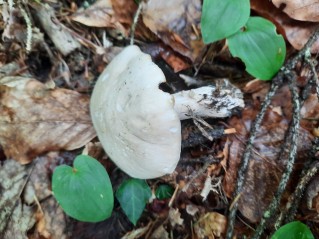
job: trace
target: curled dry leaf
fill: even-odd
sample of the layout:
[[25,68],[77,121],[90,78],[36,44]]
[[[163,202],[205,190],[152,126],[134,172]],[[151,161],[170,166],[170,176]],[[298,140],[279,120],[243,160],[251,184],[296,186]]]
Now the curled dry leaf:
[[89,112],[89,97],[67,89],[49,89],[43,84],[33,79],[20,77],[5,77],[0,80],[0,119],[1,123],[0,134],[0,142],[7,157],[15,159],[22,163],[27,163],[33,160],[34,157],[45,152],[64,149],[71,150],[81,147],[95,137],[95,132],[91,123]]
[[[269,1],[251,0],[251,8],[256,11],[260,15],[270,20],[276,24],[278,31],[286,37],[289,42],[295,49],[300,50],[305,44],[309,38],[317,28],[317,24],[312,22],[303,22],[295,20],[291,18],[277,8]],[[316,53],[319,52],[319,40],[317,40],[312,47],[311,50],[312,53]]]
[[200,55],[204,47],[204,44],[200,36],[201,0],[186,0],[164,1],[150,0],[144,3],[142,17],[143,15],[143,21],[147,27],[161,39],[166,44],[182,55],[186,56],[193,61]]
[[[258,129],[249,165],[243,190],[239,198],[239,209],[244,216],[251,222],[255,223],[259,221],[265,210],[270,202],[277,187],[285,166],[287,157],[288,149],[286,149],[284,154],[279,159],[279,154],[282,147],[291,116],[291,108],[290,95],[288,87],[283,87],[276,95],[273,100],[270,108],[266,111],[264,120],[260,128]],[[232,117],[229,124],[236,129],[239,134],[235,137],[231,136],[230,139],[231,144],[229,149],[228,164],[224,181],[224,189],[227,195],[231,198],[237,176],[238,169],[245,147],[244,143],[248,136],[252,122],[259,111],[260,104],[259,99],[264,97],[260,96],[255,98],[254,104],[246,107],[242,113],[241,118],[237,117]],[[299,133],[297,165],[301,166],[306,159],[306,153],[311,147],[311,141],[313,137],[309,131],[301,126]],[[295,177],[291,184],[297,184],[298,177]],[[258,92],[253,93],[258,95]]]
[[279,8],[289,15],[292,18],[297,20],[306,21],[318,22],[319,21],[319,17],[318,13],[319,9],[319,2],[316,0],[272,0],[273,4],[274,4]]

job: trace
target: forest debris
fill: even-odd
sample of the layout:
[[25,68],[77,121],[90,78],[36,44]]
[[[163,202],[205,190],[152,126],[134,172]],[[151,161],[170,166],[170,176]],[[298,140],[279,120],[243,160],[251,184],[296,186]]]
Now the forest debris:
[[72,20],[80,23],[87,26],[96,27],[110,27],[119,30],[123,35],[125,32],[125,30],[121,23],[117,21],[114,15],[115,14],[110,0],[101,0],[97,1],[92,5],[86,9],[81,9],[71,17]]
[[183,225],[184,221],[185,220],[181,218],[181,214],[179,210],[180,209],[170,208],[169,213],[169,217],[170,225],[171,223],[172,227],[175,227],[175,225]]
[[149,223],[144,227],[138,228],[125,234],[121,239],[137,239],[146,234],[152,224],[151,222]]
[[[270,1],[251,0],[251,8],[257,12],[262,16],[270,20],[276,24],[278,31],[282,33],[293,47],[298,50],[302,49],[305,44],[309,38],[317,28],[317,23],[309,22],[303,22],[295,20],[291,18],[285,14],[280,10],[274,6],[272,2]],[[319,52],[319,38],[311,48],[311,52],[315,53]]]
[[197,0],[178,0],[169,2],[153,0],[150,0],[144,4],[142,11],[143,21],[148,28],[154,33],[166,44],[179,53],[189,58],[190,60],[195,61],[197,57],[199,57],[202,52],[204,45],[199,33],[200,31],[201,1]]
[[32,228],[35,222],[34,213],[34,208],[26,205],[23,205],[20,199],[15,203],[17,203],[10,217],[10,219],[7,225],[6,230],[2,239],[27,239],[27,231]]
[[54,239],[65,239],[69,238],[69,236],[66,229],[67,225],[67,219],[62,209],[58,204],[56,200],[52,197],[51,197],[41,203],[41,206],[43,210],[43,214],[40,212],[38,212],[38,221],[36,227],[37,232],[43,237],[45,238]]
[[47,89],[45,85],[31,78],[15,77],[3,77],[0,82],[0,105],[2,109],[0,113],[0,119],[2,126],[0,129],[0,142],[7,157],[16,159],[21,163],[27,163],[33,160],[34,157],[45,152],[64,149],[71,150],[81,147],[95,137],[95,132],[91,123],[89,112],[89,97],[67,89]]
[[[133,19],[138,7],[135,0],[111,0],[113,9],[116,17],[117,21],[123,25],[126,31],[124,37],[128,37],[133,23]],[[146,42],[150,42],[158,40],[158,38],[144,25],[143,21],[138,21],[138,22],[135,29],[135,38],[146,41]]]
[[150,239],[170,239],[169,233],[167,231],[164,227],[163,225],[160,225],[153,233],[150,237]]
[[27,166],[23,166],[19,164],[13,160],[6,160],[0,168],[0,187],[1,191],[0,204],[0,235],[3,235],[2,239],[10,239],[15,238],[20,239],[25,239],[27,238],[26,234],[27,230],[33,226],[35,222],[34,213],[34,209],[25,205],[22,206],[22,201],[21,203],[20,197],[32,168]]
[[272,2],[275,6],[279,8],[289,15],[292,18],[303,21],[319,22],[319,17],[318,13],[319,9],[319,4],[317,0],[272,0]]
[[53,9],[47,4],[32,4],[32,7],[36,9],[35,14],[40,22],[43,28],[54,44],[57,49],[65,56],[81,46],[79,42],[75,38],[72,34],[72,30],[69,29],[60,22],[56,17]]
[[[247,176],[243,191],[239,198],[239,209],[244,216],[251,222],[256,222],[260,219],[271,200],[281,177],[285,162],[278,158],[291,115],[291,102],[286,99],[290,98],[288,87],[283,87],[274,97],[270,108],[266,112],[262,125],[257,132],[256,138],[254,142],[254,148],[248,168]],[[228,197],[232,195],[233,188],[242,154],[245,146],[244,143],[247,136],[250,131],[250,127],[251,123],[255,118],[259,110],[260,100],[264,97],[256,98],[254,104],[245,108],[241,118],[234,117],[229,121],[230,126],[234,126],[239,134],[237,137],[229,136],[231,144],[229,151],[228,166],[224,182],[224,189]],[[302,126],[299,131],[298,156],[297,162],[302,163],[306,158],[305,154],[311,147],[311,141],[313,137],[309,131]],[[282,114],[278,114],[278,107],[279,107]],[[256,95],[258,92],[254,92]]]
[[201,216],[195,224],[194,227],[195,233],[197,234],[198,238],[204,238],[209,237],[207,238],[213,239],[216,237],[221,237],[226,231],[227,220],[225,216],[216,212],[211,212],[205,214]]

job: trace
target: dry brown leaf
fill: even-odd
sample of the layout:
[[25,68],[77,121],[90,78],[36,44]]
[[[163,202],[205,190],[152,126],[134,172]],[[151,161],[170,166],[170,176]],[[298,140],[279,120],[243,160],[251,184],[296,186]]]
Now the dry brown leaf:
[[13,239],[11,238],[23,239],[27,238],[26,234],[29,229],[33,226],[35,222],[34,213],[34,208],[22,204],[21,199],[21,194],[24,188],[25,184],[32,169],[31,167],[23,166],[16,162],[12,160],[6,160],[0,167],[0,209],[0,232],[1,238],[6,239]]
[[95,137],[95,132],[91,123],[89,112],[89,97],[67,89],[49,89],[43,84],[33,79],[20,77],[5,77],[0,80],[0,119],[1,123],[0,134],[0,142],[7,157],[16,159],[21,163],[27,163],[33,160],[35,156],[50,151],[54,151],[63,149],[68,150],[72,150],[81,147]]
[[[118,22],[119,22],[124,26],[125,30],[125,36],[128,37],[130,32],[130,31],[133,21],[134,16],[138,7],[134,0],[111,0],[113,9],[115,13],[115,16]],[[141,40],[148,41],[148,42],[157,40],[157,37],[146,27],[142,21],[139,21],[137,25],[136,26],[135,33],[135,37]]]
[[195,232],[197,234],[198,238],[206,238],[213,239],[216,237],[220,238],[226,231],[227,220],[225,216],[216,212],[212,212],[202,215],[194,226]]
[[143,21],[148,28],[160,38],[163,42],[182,55],[186,56],[193,61],[200,55],[204,47],[204,43],[201,39],[200,34],[201,2],[200,0],[188,0],[164,1],[150,0],[144,3],[142,17],[143,15]]
[[273,4],[275,5],[286,13],[292,18],[297,19],[295,20],[307,21],[318,22],[319,20],[319,13],[318,15],[319,9],[319,2],[316,0],[272,0]]
[[[260,15],[270,20],[276,24],[278,30],[286,37],[289,42],[295,49],[300,50],[305,44],[309,38],[317,28],[317,24],[310,22],[303,22],[292,19],[284,13],[278,9],[269,1],[251,0],[251,8],[256,11]],[[319,52],[319,40],[317,40],[312,47],[311,50],[312,53],[316,53]]]
[[[291,115],[291,108],[290,95],[288,87],[283,87],[274,97],[270,108],[266,111],[262,126],[258,129],[250,162],[248,168],[247,176],[243,190],[239,198],[239,209],[244,216],[250,221],[255,223],[260,219],[271,200],[280,180],[287,158],[287,149],[283,157],[278,158],[284,139]],[[232,117],[229,124],[237,129],[238,137],[230,136],[231,145],[229,149],[228,164],[225,177],[224,185],[224,189],[227,195],[231,198],[237,175],[238,169],[245,146],[244,144],[248,136],[252,122],[255,118],[260,108],[261,100],[264,96],[255,97],[254,104],[247,106],[242,113],[241,118],[237,117]],[[297,165],[301,166],[306,158],[305,154],[311,147],[311,141],[313,137],[309,131],[301,126],[299,133]],[[252,86],[257,89],[260,87]],[[297,182],[293,180],[292,184]],[[253,93],[258,95],[258,92]],[[299,179],[296,176],[295,180]]]
[[115,19],[111,1],[109,0],[99,0],[92,5],[88,8],[84,10],[82,9],[80,10],[72,16],[72,20],[76,21],[83,24],[84,25],[94,27],[109,27],[114,28],[118,30],[122,33],[124,34],[125,30],[123,26]]

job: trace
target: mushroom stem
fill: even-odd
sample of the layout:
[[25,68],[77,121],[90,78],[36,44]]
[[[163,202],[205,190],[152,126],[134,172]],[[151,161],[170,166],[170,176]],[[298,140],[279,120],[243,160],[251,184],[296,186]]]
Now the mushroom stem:
[[226,79],[221,79],[216,81],[215,85],[206,86],[195,89],[184,91],[179,92],[172,95],[175,101],[174,110],[178,113],[180,120],[185,120],[193,117],[210,118],[218,118],[227,117],[231,115],[237,109],[244,107],[243,95],[240,90],[233,85]]

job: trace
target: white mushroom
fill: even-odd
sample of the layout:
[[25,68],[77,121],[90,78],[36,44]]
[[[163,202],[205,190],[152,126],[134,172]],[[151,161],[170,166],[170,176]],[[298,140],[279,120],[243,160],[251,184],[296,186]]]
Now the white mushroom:
[[158,66],[152,62],[151,57],[143,52],[136,46],[128,46],[110,62],[97,81],[92,94],[90,109],[93,123],[99,139],[107,153],[117,166],[132,177],[144,179],[159,177],[173,172],[180,158],[181,144],[181,126],[180,119],[189,118],[189,112],[202,117],[225,117],[230,115],[232,108],[243,107],[242,95],[236,91],[236,97],[222,93],[229,98],[226,102],[214,97],[217,88],[211,87],[204,87],[189,91],[185,91],[172,95],[160,90],[159,85],[166,81],[164,74]]

